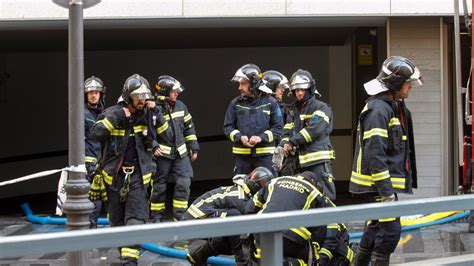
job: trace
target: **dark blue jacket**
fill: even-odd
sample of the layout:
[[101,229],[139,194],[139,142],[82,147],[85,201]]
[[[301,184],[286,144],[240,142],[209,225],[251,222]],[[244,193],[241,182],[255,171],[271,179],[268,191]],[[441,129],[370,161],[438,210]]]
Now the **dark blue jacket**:
[[85,130],[85,161],[86,167],[88,174],[92,173],[96,170],[96,166],[101,153],[101,149],[100,142],[91,138],[91,130],[96,122],[98,117],[103,111],[102,107],[92,108],[86,103],[84,107],[84,112],[85,124],[84,122]]
[[[275,142],[282,135],[283,123],[283,115],[278,103],[272,96],[265,95],[255,98],[251,98],[240,96],[233,99],[229,105],[225,116],[224,127],[224,133],[233,143],[233,154],[257,157],[260,156],[267,156],[273,154],[275,147]],[[240,139],[242,135],[250,138],[252,136],[258,136],[263,140],[252,148],[244,147]]]

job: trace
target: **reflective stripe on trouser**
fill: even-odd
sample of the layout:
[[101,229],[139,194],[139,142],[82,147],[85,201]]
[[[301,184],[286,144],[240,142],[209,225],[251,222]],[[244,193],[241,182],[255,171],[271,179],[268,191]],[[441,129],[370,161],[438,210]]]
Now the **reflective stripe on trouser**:
[[165,212],[166,193],[168,180],[168,177],[172,177],[175,183],[173,198],[173,218],[179,220],[187,208],[187,203],[189,199],[191,180],[193,172],[188,155],[182,158],[177,155],[175,159],[170,159],[162,157],[156,159],[157,170],[153,180],[153,185],[152,194],[150,199],[152,220],[162,220]]
[[131,262],[135,262],[139,259],[140,255],[140,246],[136,246],[132,247],[121,247],[120,250],[121,261],[124,263]]
[[[380,254],[389,255],[394,252],[399,241],[401,233],[400,217],[390,218],[368,221],[364,229],[364,233],[361,239],[360,246],[366,249],[371,250]],[[369,202],[378,202],[380,197],[381,196],[371,193],[367,195]]]

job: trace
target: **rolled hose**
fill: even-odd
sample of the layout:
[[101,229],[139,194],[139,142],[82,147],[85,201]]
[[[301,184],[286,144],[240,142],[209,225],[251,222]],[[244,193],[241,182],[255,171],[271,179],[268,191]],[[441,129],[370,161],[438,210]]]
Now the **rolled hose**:
[[[22,203],[21,207],[26,216],[28,221],[32,223],[47,225],[65,225],[67,220],[66,218],[60,217],[40,216],[34,215],[28,203]],[[186,256],[187,252],[183,250],[160,246],[156,244],[152,243],[146,243],[142,245],[143,249],[166,256],[186,260]],[[211,257],[207,260],[209,264],[218,265],[235,265],[235,261],[231,259],[224,258],[218,257]],[[108,225],[108,218],[99,218],[98,224],[103,225]]]

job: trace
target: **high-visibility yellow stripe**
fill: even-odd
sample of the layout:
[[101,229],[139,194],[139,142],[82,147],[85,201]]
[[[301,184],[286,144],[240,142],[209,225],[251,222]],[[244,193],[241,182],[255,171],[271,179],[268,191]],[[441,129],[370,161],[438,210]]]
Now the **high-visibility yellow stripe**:
[[403,135],[402,138],[402,140],[406,141],[407,140],[407,136],[405,135]]
[[121,250],[121,257],[128,257],[136,259],[139,259],[140,253],[141,252],[137,249],[122,247]]
[[192,118],[191,114],[188,114],[184,116],[184,122],[186,123],[192,119]]
[[389,127],[391,127],[397,125],[401,125],[401,124],[398,118],[391,118],[390,122],[389,123]]
[[245,106],[239,105],[237,105],[235,106],[240,108],[247,109],[252,109],[250,108]]
[[364,140],[370,138],[374,136],[378,136],[386,138],[388,138],[388,131],[386,129],[380,128],[374,128],[372,129],[364,132],[363,137]]
[[180,155],[182,155],[186,153],[187,151],[186,146],[187,145],[183,144],[182,145],[178,147],[178,151]]
[[290,129],[294,128],[295,124],[293,123],[288,123],[284,125],[284,130],[292,130]]
[[273,153],[275,149],[275,147],[259,147],[261,148],[256,148],[256,154],[273,154]]
[[111,132],[114,130],[114,127],[112,123],[105,117],[105,118],[96,122],[97,123],[102,123],[110,133]]
[[166,131],[169,127],[169,126],[168,122],[165,122],[164,124],[157,128],[157,133],[160,134]]
[[389,177],[393,187],[399,189],[405,189],[405,178],[391,177],[389,175],[388,171],[386,171],[376,174],[378,175],[376,178],[372,176],[368,175],[360,174],[356,172],[352,171],[352,173],[350,181],[357,184],[365,186],[373,186],[375,181],[381,181]]
[[140,125],[138,126],[134,126],[133,129],[134,127],[134,132],[136,133],[145,131],[145,129],[146,131],[148,127],[145,125]]
[[89,156],[85,156],[85,158],[84,158],[86,163],[95,163],[97,162],[97,158]]
[[267,103],[256,107],[256,109],[258,109],[266,106],[271,105],[271,103]]
[[291,228],[290,230],[297,234],[302,238],[305,240],[307,240],[311,238],[311,232],[309,232],[306,228],[302,227],[298,228]]
[[299,264],[299,266],[307,266],[308,265],[305,261],[301,259],[297,259],[297,260]]
[[319,116],[325,120],[323,121],[327,121],[325,122],[330,123],[330,120],[328,116],[323,111],[319,110],[317,110],[317,111],[313,113],[318,116]]
[[270,110],[263,110],[263,113],[270,115]]
[[234,142],[235,142],[235,138],[234,140],[236,134],[239,134],[240,132],[240,131],[236,129],[232,131],[229,136],[231,141]]
[[164,120],[168,120],[166,121],[170,120],[170,118],[169,114],[167,114],[165,115],[162,116],[166,119]]
[[179,111],[171,113],[171,118],[175,119],[173,118],[183,117],[184,115],[184,111]]
[[325,255],[330,259],[328,260],[332,260],[333,256],[330,250],[327,249],[323,247],[323,249],[322,247],[319,251],[320,255],[323,254]]
[[282,137],[282,141],[289,141],[289,138],[287,137],[283,138]]
[[263,133],[267,135],[269,140],[267,141],[269,142],[273,142],[273,135],[272,131],[268,130],[265,130],[267,131],[263,131],[265,132]]
[[113,178],[104,170],[102,170],[102,173],[104,180],[108,185],[112,185]]
[[164,202],[162,203],[151,203],[150,208],[153,211],[158,211],[165,210],[165,204]]
[[143,184],[145,184],[145,185],[150,183],[151,179],[152,173],[148,173],[144,175],[143,174],[142,180],[143,178]]
[[191,204],[187,211],[195,218],[197,219],[201,218],[205,218],[207,215],[203,212],[197,207],[195,205]]
[[173,208],[187,208],[188,206],[188,202],[186,201],[179,200],[173,199]]
[[351,264],[353,260],[354,259],[354,255],[355,255],[353,250],[348,246],[346,244],[347,251],[346,258]]
[[206,203],[211,203],[217,200],[218,199],[222,199],[228,197],[237,197],[239,196],[238,191],[227,191],[223,193],[218,193],[214,194],[208,198],[202,199],[197,203],[194,205],[199,208],[200,207]]
[[257,197],[255,197],[253,198],[254,206],[255,206],[259,208],[262,208],[263,207],[263,203],[260,201],[259,201]]
[[243,148],[233,147],[232,151],[234,155],[235,154],[251,154],[251,149],[249,148]]
[[193,134],[191,135],[189,135],[185,137],[185,141],[187,142],[190,141],[197,140],[197,136]]
[[395,218],[384,218],[382,219],[377,220],[380,222],[389,222],[394,221],[397,219]]
[[171,154],[172,147],[161,144],[159,144],[159,147],[162,152],[169,155],[170,154]]
[[222,212],[219,217],[221,218],[225,218],[227,216],[227,212]]
[[372,174],[372,177],[374,181],[380,181],[385,179],[390,178],[390,174],[388,170],[378,173]]
[[310,135],[306,129],[304,127],[300,132],[303,136],[307,143],[311,143],[312,141],[312,139]]
[[111,135],[114,136],[125,136],[125,130],[114,129],[111,131]]
[[300,155],[299,158],[300,164],[308,163],[309,162],[321,160],[326,159],[335,159],[334,150],[330,150],[328,151],[322,151],[309,153],[304,155]]
[[393,187],[396,188],[401,189],[405,189],[405,178],[401,178],[391,177],[390,179]]

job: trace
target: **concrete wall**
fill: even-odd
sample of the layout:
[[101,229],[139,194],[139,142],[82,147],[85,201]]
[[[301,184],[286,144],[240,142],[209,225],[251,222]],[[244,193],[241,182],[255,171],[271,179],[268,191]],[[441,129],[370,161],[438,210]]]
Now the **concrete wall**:
[[413,89],[409,97],[406,102],[413,115],[418,169],[419,189],[415,191],[415,197],[433,197],[441,195],[441,164],[448,163],[441,161],[441,93],[442,89],[441,80],[441,71],[440,22],[439,18],[405,18],[390,18],[388,26],[389,55],[401,55],[412,59],[419,68],[425,81],[424,86]]
[[[128,18],[133,17],[138,18],[179,17],[183,18],[192,17],[242,17],[265,16],[305,16],[309,15],[324,16],[379,16],[410,15],[417,16],[432,15],[436,16],[452,14],[453,0],[336,0],[199,0],[103,0],[98,5],[85,11],[85,18]],[[0,0],[0,20],[25,20],[48,19],[63,19],[67,17],[67,10],[54,4],[49,0]],[[459,7],[462,11],[462,0]],[[470,11],[471,2],[468,1]]]
[[[306,69],[313,73],[325,101],[329,100],[335,110],[336,128],[350,128],[350,114],[345,109],[350,103],[351,80],[350,45],[338,47],[283,47],[200,49],[144,50],[130,51],[85,51],[85,71],[86,77],[93,74],[102,78],[107,88],[107,105],[114,104],[120,94],[125,78],[134,73],[140,73],[152,82],[161,74],[171,74],[181,81],[187,90],[180,96],[187,105],[192,114],[199,136],[223,135],[222,127],[225,111],[230,100],[238,95],[237,86],[229,81],[238,67],[249,62],[257,63],[263,70],[276,69],[289,76],[298,68]],[[29,53],[10,53],[0,55],[0,70],[7,72],[10,76],[1,87],[2,102],[0,112],[4,113],[4,125],[9,125],[0,131],[0,139],[4,140],[0,152],[0,158],[64,150],[67,150],[67,52],[31,52]],[[196,180],[223,178],[230,180],[233,167],[230,141],[221,141],[202,144],[198,161],[194,165]],[[0,181],[44,170],[66,166],[66,157],[57,157],[51,160],[24,161],[16,163],[0,164]],[[337,151],[338,159],[335,173],[337,178],[347,177],[350,170],[352,146],[348,137],[335,137],[333,141]],[[16,188],[26,191],[44,192],[43,181],[31,181],[26,184],[0,189],[2,197],[17,192]],[[46,179],[51,183],[49,187],[55,187],[58,176]],[[336,95],[347,95],[343,100]]]

